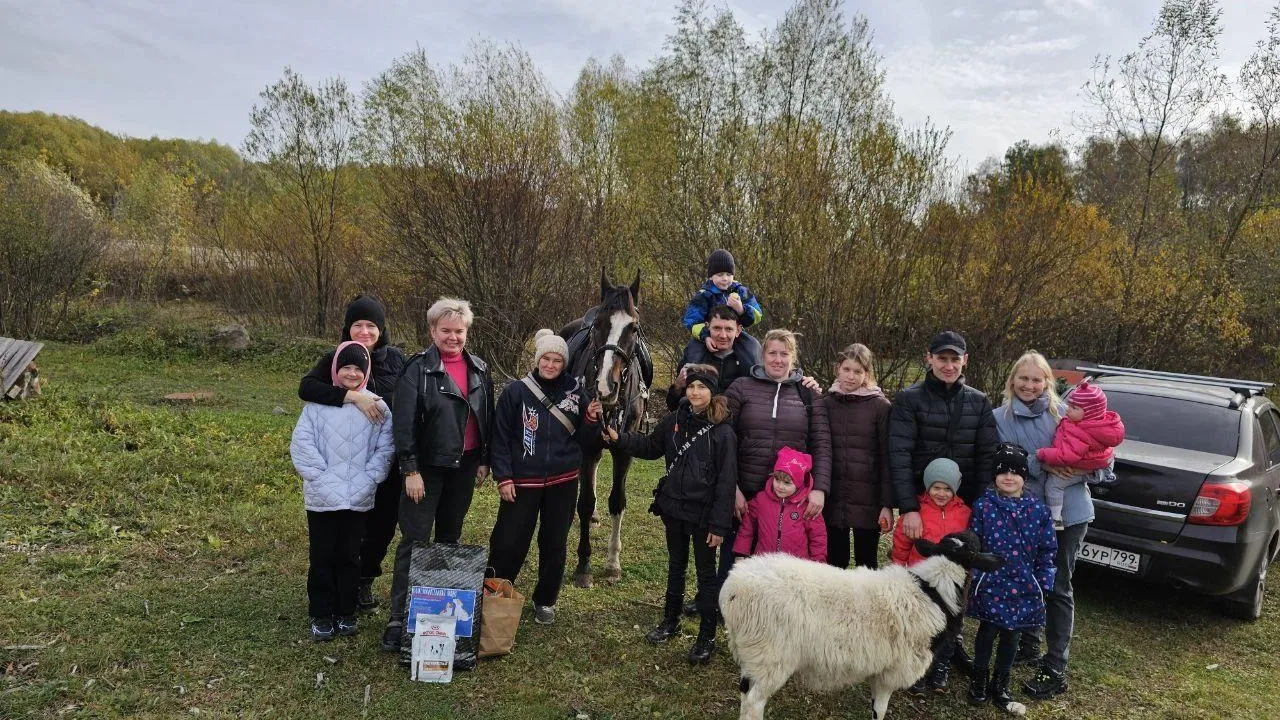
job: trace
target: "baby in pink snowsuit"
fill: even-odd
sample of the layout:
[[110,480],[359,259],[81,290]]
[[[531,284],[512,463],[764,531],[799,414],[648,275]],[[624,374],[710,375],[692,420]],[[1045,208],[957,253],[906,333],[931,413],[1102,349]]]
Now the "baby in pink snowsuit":
[[[1125,439],[1125,429],[1119,414],[1107,409],[1107,399],[1102,390],[1084,380],[1068,395],[1066,416],[1059,423],[1051,446],[1037,450],[1037,456],[1042,465],[1073,468],[1077,470],[1091,472],[1107,468],[1113,462],[1113,449]],[[1056,529],[1061,529],[1064,489],[1079,478],[1065,479],[1051,473],[1046,473],[1045,495]]]

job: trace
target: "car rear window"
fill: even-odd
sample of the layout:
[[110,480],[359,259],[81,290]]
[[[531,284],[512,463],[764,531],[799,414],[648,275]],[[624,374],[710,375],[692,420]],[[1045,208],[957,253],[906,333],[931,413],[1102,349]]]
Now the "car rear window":
[[1238,448],[1240,415],[1238,410],[1185,400],[1122,392],[1107,388],[1108,408],[1117,412],[1125,425],[1126,439],[1171,447],[1235,457]]

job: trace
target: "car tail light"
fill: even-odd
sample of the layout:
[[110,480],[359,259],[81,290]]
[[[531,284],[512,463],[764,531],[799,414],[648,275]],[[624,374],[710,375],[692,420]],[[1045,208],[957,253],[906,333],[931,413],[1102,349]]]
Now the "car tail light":
[[1194,524],[1225,526],[1239,525],[1245,521],[1251,508],[1251,492],[1249,483],[1238,481],[1217,483],[1206,483],[1202,486],[1189,514],[1187,521]]

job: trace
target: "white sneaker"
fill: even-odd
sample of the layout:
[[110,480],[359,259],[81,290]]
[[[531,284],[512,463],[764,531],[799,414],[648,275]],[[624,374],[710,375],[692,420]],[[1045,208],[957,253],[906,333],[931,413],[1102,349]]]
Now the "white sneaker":
[[533,616],[534,622],[541,625],[550,625],[554,623],[555,619],[555,606],[542,606],[534,604]]

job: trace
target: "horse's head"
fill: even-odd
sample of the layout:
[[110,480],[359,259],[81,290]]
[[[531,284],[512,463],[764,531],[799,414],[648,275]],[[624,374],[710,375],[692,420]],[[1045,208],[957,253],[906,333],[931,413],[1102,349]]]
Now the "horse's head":
[[622,391],[626,384],[638,336],[638,318],[637,305],[640,282],[639,270],[631,286],[611,285],[602,269],[600,306],[592,327],[591,346],[594,353],[591,366],[595,380],[597,394],[602,404],[607,408],[614,408],[622,399]]

